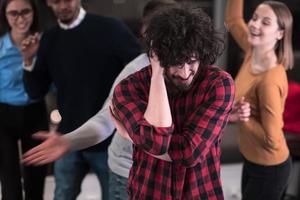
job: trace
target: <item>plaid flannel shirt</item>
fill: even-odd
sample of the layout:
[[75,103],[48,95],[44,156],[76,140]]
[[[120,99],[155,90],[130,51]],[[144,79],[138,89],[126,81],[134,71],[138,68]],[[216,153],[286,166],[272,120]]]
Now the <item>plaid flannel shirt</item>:
[[[113,103],[115,111],[120,118],[134,143],[133,161],[133,165],[130,172],[128,186],[129,198],[135,200],[140,199],[158,200],[207,199],[211,200],[216,199],[224,199],[221,185],[220,174],[220,141],[223,129],[226,125],[229,113],[231,109],[234,97],[234,83],[230,75],[216,67],[211,66],[201,69],[191,87],[188,91],[177,91],[171,83],[166,82],[173,123],[171,127],[164,128],[160,127],[154,127],[145,120],[143,116],[147,106],[151,76],[151,66],[133,74],[116,86],[113,98]],[[144,152],[146,151],[155,155],[160,155],[167,152],[170,155],[172,162],[161,160]]]

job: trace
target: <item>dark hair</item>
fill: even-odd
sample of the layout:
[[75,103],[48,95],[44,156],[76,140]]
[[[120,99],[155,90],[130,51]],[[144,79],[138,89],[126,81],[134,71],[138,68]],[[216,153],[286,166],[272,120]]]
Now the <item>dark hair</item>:
[[276,1],[266,1],[261,4],[264,4],[270,6],[277,18],[277,22],[280,30],[283,30],[283,38],[277,42],[276,49],[275,51],[277,56],[278,62],[278,63],[283,64],[286,69],[292,69],[294,64],[294,57],[292,47],[292,36],[293,22],[293,18],[291,13],[289,9],[284,3]]
[[145,31],[145,37],[146,49],[148,53],[148,56],[152,56],[153,51],[157,55],[161,65],[163,67],[179,66],[190,61],[191,57],[195,57],[199,61],[201,66],[205,66],[213,64],[224,49],[224,34],[216,31],[210,18],[197,4],[191,3],[177,3],[177,4],[163,8],[153,14],[150,19]]
[[[0,10],[0,37],[4,35],[5,33],[9,32],[11,28],[10,27],[7,20],[6,13],[6,9],[9,3],[15,0],[3,0],[1,1]],[[33,10],[33,21],[31,26],[29,30],[32,34],[33,33],[41,30],[40,29],[39,19],[37,6],[35,0],[23,0],[30,4]]]
[[169,6],[174,4],[177,2],[174,0],[151,0],[144,6],[143,13],[143,18],[150,16],[153,12],[160,8],[165,6]]
[[[152,1],[148,1],[144,7],[142,15],[143,19],[142,20],[142,26],[140,31],[141,37],[142,38],[144,37],[144,33],[149,22],[149,20],[154,13],[161,9],[167,7],[165,6],[170,6],[175,4],[177,2],[174,0],[150,0]],[[142,45],[145,46],[144,43],[144,41],[141,41]]]

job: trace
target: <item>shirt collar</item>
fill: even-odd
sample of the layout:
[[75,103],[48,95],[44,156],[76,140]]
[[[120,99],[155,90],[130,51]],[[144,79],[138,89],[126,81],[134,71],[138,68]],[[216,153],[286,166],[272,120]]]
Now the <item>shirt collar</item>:
[[13,47],[14,47],[14,45],[11,39],[9,32],[7,33],[3,36],[3,47],[7,49],[9,49]]
[[78,17],[70,24],[66,24],[62,23],[59,19],[58,22],[58,23],[60,27],[61,28],[65,30],[72,29],[78,26],[83,20],[86,14],[86,12],[81,6]]

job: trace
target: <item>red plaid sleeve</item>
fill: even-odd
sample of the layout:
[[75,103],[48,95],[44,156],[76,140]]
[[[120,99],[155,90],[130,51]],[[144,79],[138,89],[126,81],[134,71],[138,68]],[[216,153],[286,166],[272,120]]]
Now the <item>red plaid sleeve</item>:
[[124,126],[127,130],[133,142],[137,147],[141,148],[150,153],[156,155],[161,155],[167,152],[171,139],[171,135],[173,131],[173,126],[165,128],[155,127],[150,124],[145,120],[144,115],[148,101],[148,93],[149,89],[144,86],[150,84],[145,84],[143,85],[139,83],[143,80],[137,80],[133,76],[121,82],[121,84],[117,85],[115,89],[113,99],[113,103],[115,111],[118,115]]

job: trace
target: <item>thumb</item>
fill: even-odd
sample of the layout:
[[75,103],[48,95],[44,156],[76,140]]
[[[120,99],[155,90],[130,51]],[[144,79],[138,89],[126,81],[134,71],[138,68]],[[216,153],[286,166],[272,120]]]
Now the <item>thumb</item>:
[[243,96],[237,101],[236,106],[238,107],[242,104],[244,103],[245,99],[245,97]]
[[239,103],[243,103],[245,101],[245,97],[243,95],[239,101]]
[[40,35],[40,33],[38,32],[36,32],[32,35],[35,37],[39,37]]
[[46,140],[52,135],[47,131],[40,131],[32,135],[32,139],[33,138],[37,140]]

